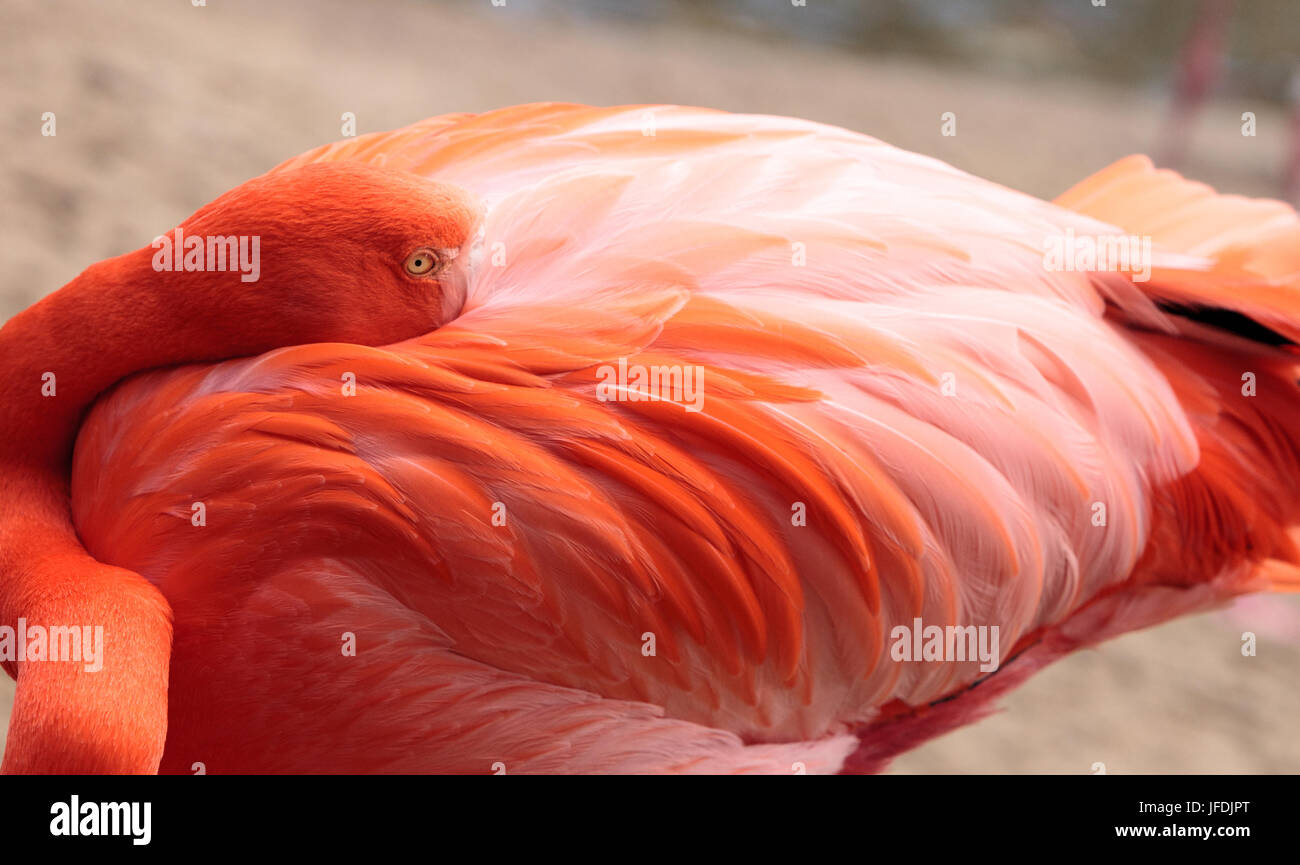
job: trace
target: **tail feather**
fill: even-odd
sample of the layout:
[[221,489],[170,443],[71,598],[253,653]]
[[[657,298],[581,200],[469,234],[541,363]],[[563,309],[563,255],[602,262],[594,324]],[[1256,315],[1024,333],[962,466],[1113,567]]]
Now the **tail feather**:
[[[1074,186],[1056,203],[1153,241],[1150,280],[1136,284],[1170,314],[1172,333],[1157,333],[1129,323],[1130,337],[1167,376],[1195,429],[1202,457],[1195,471],[1155,492],[1149,545],[1134,577],[1135,581],[1183,586],[1230,574],[1242,589],[1268,587],[1278,591],[1300,591],[1300,392],[1295,341],[1300,343],[1300,218],[1287,204],[1221,194],[1137,156],[1125,159]],[[1259,326],[1259,331],[1233,323],[1239,320]]]
[[1171,170],[1156,169],[1146,156],[1130,156],[1086,179],[1055,199],[1057,204],[1142,237],[1150,237],[1155,253],[1150,280],[1139,284],[1155,301],[1232,311],[1300,343],[1300,219],[1288,203],[1218,194],[1206,185],[1185,179]]

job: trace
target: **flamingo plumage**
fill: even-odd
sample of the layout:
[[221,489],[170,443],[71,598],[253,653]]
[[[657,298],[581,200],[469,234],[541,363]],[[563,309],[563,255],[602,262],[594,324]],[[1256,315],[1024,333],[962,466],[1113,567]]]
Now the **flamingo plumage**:
[[[97,265],[1,329],[0,617],[109,625],[104,670],[21,662],[6,771],[337,772],[821,772],[878,770],[900,751],[988,712],[997,696],[1070,650],[1255,591],[1298,588],[1296,339],[1300,336],[1300,221],[1287,205],[1223,196],[1131,156],[1048,204],[856,133],[804,121],[658,105],[604,109],[548,104],[445,117],[312,150],[237,189],[182,223],[189,233],[263,235],[262,280],[241,287],[236,273],[155,273],[149,248]],[[920,617],[927,625],[999,626],[1001,666],[990,674],[974,660],[903,663],[890,657],[890,633]],[[1112,270],[1045,267],[1044,241],[1065,235],[1152,237],[1149,280]],[[601,369],[621,364],[703,370],[701,403],[600,391]],[[425,278],[402,272],[412,250],[438,250],[439,267]],[[41,372],[58,369],[59,396],[41,397]],[[1205,309],[1230,312],[1254,329],[1212,321]]]

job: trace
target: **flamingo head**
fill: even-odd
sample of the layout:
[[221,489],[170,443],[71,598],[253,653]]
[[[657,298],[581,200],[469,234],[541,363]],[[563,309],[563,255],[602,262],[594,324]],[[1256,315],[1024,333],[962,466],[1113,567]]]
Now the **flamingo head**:
[[[227,192],[180,224],[180,241],[145,248],[161,294],[192,310],[189,322],[225,341],[227,355],[309,342],[347,342],[381,345],[425,334],[458,316],[466,300],[470,248],[479,229],[481,208],[465,190],[404,172],[355,163],[315,163],[264,175]],[[229,238],[238,238],[239,268],[231,263],[236,246]],[[222,245],[227,246],[226,268],[219,268]],[[170,254],[173,270],[161,270]],[[191,271],[191,260],[203,269]]]
[[[53,465],[62,461],[83,409],[108,387],[135,372],[179,363],[210,362],[253,355],[288,346],[326,342],[384,345],[423,335],[458,317],[467,299],[469,252],[478,232],[481,209],[465,190],[407,173],[354,163],[320,163],[276,171],[252,180],[215,199],[151,245],[92,265],[67,285],[8,321],[0,332],[0,438],[23,450],[23,458]],[[57,369],[59,401],[44,401],[29,383]]]

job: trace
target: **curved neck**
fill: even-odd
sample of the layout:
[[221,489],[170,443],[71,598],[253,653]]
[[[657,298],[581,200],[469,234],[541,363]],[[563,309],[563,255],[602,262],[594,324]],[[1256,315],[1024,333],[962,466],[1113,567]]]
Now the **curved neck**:
[[[32,564],[58,557],[84,560],[86,554],[72,527],[68,491],[71,452],[83,415],[99,395],[125,377],[140,370],[211,357],[221,349],[192,322],[206,317],[186,304],[186,274],[154,272],[147,248],[93,265],[61,289],[9,320],[0,330],[0,503],[0,617],[7,618],[33,590]],[[202,329],[219,337],[221,328]]]
[[18,680],[3,771],[156,772],[166,736],[168,671],[172,630],[167,601],[140,575],[94,560],[77,536],[72,520],[69,492],[71,451],[84,414],[98,396],[122,379],[141,370],[238,352],[243,348],[233,323],[221,315],[224,299],[187,273],[155,272],[148,248],[91,266],[67,285],[0,327],[0,624],[17,629],[22,619],[42,625],[103,627],[103,669],[88,673],[79,664],[2,662]]
[[137,370],[180,362],[189,351],[174,302],[169,304],[158,277],[175,275],[154,273],[145,249],[95,264],[62,288],[8,321],[0,330],[0,458],[4,468],[65,466],[83,413],[101,392]]

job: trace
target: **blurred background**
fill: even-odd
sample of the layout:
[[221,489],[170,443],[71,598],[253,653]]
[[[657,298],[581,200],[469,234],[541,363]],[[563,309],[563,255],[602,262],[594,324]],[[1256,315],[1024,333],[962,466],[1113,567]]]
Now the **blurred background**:
[[[359,134],[396,127],[432,115],[547,100],[606,104],[668,102],[802,117],[855,129],[1023,191],[1049,198],[1118,157],[1142,151],[1224,191],[1295,200],[1300,176],[1300,7],[1294,0],[893,0],[640,0],[367,0],[205,0],[132,0],[5,0],[0,42],[0,114],[5,146],[0,185],[0,321],[65,283],[91,262],[143,246],[218,194],[305,149],[341,137],[342,113],[353,113]],[[1300,599],[1250,598],[1232,608],[1122,638],[1049,667],[1005,701],[1005,712],[937,740],[897,760],[893,772],[1092,772],[1102,762],[1108,772],[1300,772]],[[0,674],[0,735],[7,723],[13,683]],[[1241,656],[1242,631],[1258,634],[1258,656]],[[956,136],[941,135],[943,113],[956,115]],[[45,113],[54,113],[56,136],[42,135]],[[1254,135],[1242,134],[1249,111]]]

